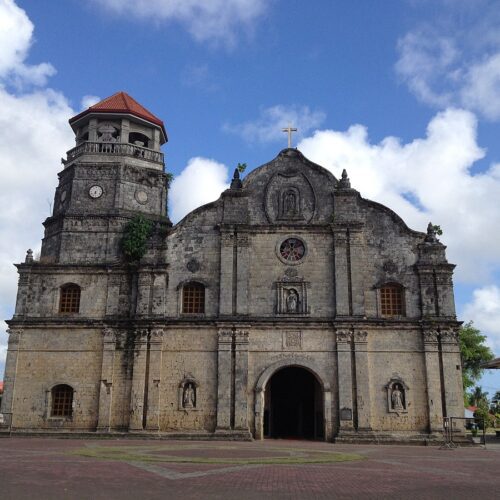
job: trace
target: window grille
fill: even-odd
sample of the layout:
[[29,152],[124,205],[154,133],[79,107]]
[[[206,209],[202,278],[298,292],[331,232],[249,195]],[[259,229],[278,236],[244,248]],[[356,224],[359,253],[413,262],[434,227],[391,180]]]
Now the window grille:
[[205,288],[203,284],[197,283],[190,283],[183,286],[183,291],[182,312],[189,314],[200,314],[204,313],[205,309]]
[[397,285],[386,285],[380,289],[381,307],[381,315],[384,317],[393,317],[404,316],[403,288]]
[[73,412],[73,395],[74,391],[70,386],[66,385],[56,385],[52,390],[52,410],[51,415],[54,417],[71,417]]
[[79,313],[80,299],[81,291],[79,286],[74,284],[64,285],[61,289],[60,302],[59,313]]

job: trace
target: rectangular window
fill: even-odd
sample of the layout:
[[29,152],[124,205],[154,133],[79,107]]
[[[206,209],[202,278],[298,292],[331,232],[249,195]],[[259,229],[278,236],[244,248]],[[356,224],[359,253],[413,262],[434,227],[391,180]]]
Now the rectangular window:
[[200,314],[204,313],[205,299],[205,287],[200,284],[189,284],[184,287],[183,292],[183,303],[182,312],[189,314]]
[[61,289],[60,304],[59,313],[79,313],[80,296],[81,292],[79,287],[75,285],[62,287]]
[[381,315],[384,317],[395,317],[403,315],[403,297],[402,288],[395,286],[387,286],[380,289],[381,307]]

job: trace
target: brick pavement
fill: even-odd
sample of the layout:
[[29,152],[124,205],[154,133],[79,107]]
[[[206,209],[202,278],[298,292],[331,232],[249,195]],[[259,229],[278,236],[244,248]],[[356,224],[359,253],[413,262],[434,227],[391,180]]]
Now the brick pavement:
[[[0,497],[5,500],[34,498],[41,499],[154,499],[158,498],[249,499],[324,499],[328,498],[391,499],[475,498],[484,495],[496,497],[500,488],[500,445],[484,448],[463,448],[455,450],[441,450],[435,447],[364,445],[337,445],[328,443],[276,440],[248,443],[65,439],[15,437],[0,439]],[[329,463],[261,463],[281,460],[311,461],[324,459]],[[349,461],[335,462],[335,453],[357,455]],[[106,458],[112,450],[114,458]]]

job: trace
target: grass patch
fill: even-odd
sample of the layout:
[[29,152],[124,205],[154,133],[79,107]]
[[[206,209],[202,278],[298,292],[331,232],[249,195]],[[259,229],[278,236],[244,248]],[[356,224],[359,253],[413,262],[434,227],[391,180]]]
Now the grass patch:
[[366,459],[363,455],[324,451],[298,449],[270,448],[266,450],[279,452],[283,455],[270,457],[265,456],[248,458],[220,457],[180,456],[173,454],[164,454],[158,455],[159,452],[170,453],[179,450],[193,449],[216,450],[225,449],[223,450],[238,449],[225,447],[215,448],[202,447],[196,448],[191,447],[165,446],[131,447],[127,446],[113,447],[92,447],[73,450],[70,454],[100,460],[153,463],[182,463],[205,464],[261,465],[273,465],[318,464],[353,461]]

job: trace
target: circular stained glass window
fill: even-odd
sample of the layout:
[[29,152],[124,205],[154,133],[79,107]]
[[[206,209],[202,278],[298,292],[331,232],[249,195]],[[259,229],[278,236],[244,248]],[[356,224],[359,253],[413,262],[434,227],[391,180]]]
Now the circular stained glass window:
[[279,251],[281,256],[285,261],[290,262],[297,262],[301,260],[304,256],[306,251],[304,242],[297,238],[287,238],[281,245]]

